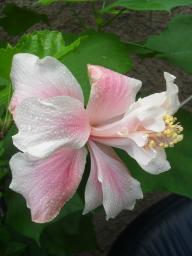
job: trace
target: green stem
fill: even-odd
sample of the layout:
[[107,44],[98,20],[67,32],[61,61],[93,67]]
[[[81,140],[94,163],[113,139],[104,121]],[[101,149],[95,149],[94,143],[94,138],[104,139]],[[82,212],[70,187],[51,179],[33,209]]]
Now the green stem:
[[107,0],[104,0],[102,4],[102,9],[101,7],[102,11],[104,9],[107,2]]
[[11,88],[11,84],[10,86],[7,102],[7,107],[5,117],[2,128],[0,132],[3,134],[5,134],[5,133],[9,128],[10,125],[12,121],[11,114],[9,112],[8,108],[11,97],[11,90],[12,92]]
[[92,5],[92,8],[93,14],[95,18],[95,22],[97,27],[98,32],[99,30],[100,32],[103,25],[104,21],[103,22],[103,18],[100,11],[97,10],[95,6],[95,3],[92,3],[91,7]]
[[113,22],[124,13],[124,12],[128,9],[124,8],[122,9],[115,15],[110,19],[101,26],[104,27],[105,27],[109,25]]

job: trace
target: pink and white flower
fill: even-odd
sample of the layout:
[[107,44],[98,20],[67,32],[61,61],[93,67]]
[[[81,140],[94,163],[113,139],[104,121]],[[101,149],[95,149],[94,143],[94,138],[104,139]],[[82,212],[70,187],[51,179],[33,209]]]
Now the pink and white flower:
[[136,199],[141,199],[143,195],[139,182],[131,176],[128,170],[111,147],[116,147],[124,150],[139,163],[143,169],[153,174],[157,174],[170,169],[170,165],[166,158],[164,148],[173,145],[182,139],[181,126],[175,122],[173,115],[179,107],[178,95],[178,89],[174,82],[175,77],[167,73],[165,75],[167,90],[135,101],[136,95],[141,86],[141,81],[120,74],[100,66],[88,65],[88,73],[90,78],[91,88],[90,98],[85,110],[83,95],[80,85],[71,73],[62,63],[51,57],[46,57],[42,59],[30,54],[18,54],[14,56],[11,75],[14,93],[10,104],[10,108],[19,131],[13,138],[14,145],[24,153],[16,153],[9,162],[12,172],[12,180],[10,188],[23,195],[31,212],[33,221],[41,223],[49,221],[56,217],[63,206],[75,193],[82,178],[88,149],[90,153],[91,163],[91,168],[85,191],[85,205],[84,214],[103,204],[107,218],[114,218],[122,209],[133,209]]

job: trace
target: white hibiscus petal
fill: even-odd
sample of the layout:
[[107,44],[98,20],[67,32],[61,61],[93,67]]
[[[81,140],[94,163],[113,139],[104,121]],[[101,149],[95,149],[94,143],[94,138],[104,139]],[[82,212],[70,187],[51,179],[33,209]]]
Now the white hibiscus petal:
[[73,98],[66,96],[62,96],[44,100],[40,100],[33,98],[25,100],[21,105],[17,107],[14,118],[19,131],[13,138],[14,145],[22,151],[37,157],[45,157],[61,146],[77,148],[84,146],[87,141],[90,134],[90,129],[88,116],[81,102]]
[[[107,219],[116,217],[117,214],[124,209],[133,209],[136,200],[142,198],[143,196],[139,182],[132,177],[129,173],[127,169],[115,153],[112,148],[93,142],[89,142],[89,145],[92,163],[91,172],[97,173],[97,186],[100,182],[99,193],[97,200],[94,199],[97,197],[93,193],[97,191],[94,187],[96,183],[87,184],[87,187],[92,188],[92,193],[90,194],[94,197],[89,197],[89,201],[86,201],[86,204],[94,206],[94,202],[96,201],[96,205],[103,203],[106,214]],[[101,197],[101,188],[102,192],[103,197]],[[86,188],[86,194],[88,191]],[[87,181],[90,182],[90,179]]]
[[60,62],[56,59],[52,57],[48,56],[40,60],[37,56],[27,53],[19,53],[14,56],[12,65],[11,74],[11,78],[14,91],[10,105],[10,111],[14,112],[15,107],[21,103],[24,99],[31,97],[37,97],[41,99],[44,99],[57,96],[69,96],[77,99],[83,102],[83,94],[81,88],[79,84],[67,67]]
[[11,189],[21,194],[27,200],[27,205],[31,210],[32,220],[35,222],[42,223],[50,221],[56,217],[65,203],[74,195],[81,180],[84,171],[87,153],[85,149],[78,149],[78,150],[66,148],[61,148],[49,157],[45,159],[37,159],[21,153],[18,153],[13,156],[10,161],[10,167],[12,171],[12,181],[10,185]]

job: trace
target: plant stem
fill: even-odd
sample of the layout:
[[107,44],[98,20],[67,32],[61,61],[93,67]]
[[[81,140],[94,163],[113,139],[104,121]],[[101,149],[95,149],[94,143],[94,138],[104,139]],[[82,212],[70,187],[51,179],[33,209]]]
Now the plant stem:
[[3,133],[0,135],[3,135],[9,127],[11,122],[11,114],[9,112],[8,106],[10,102],[11,97],[11,93],[12,89],[10,84],[9,87],[10,87],[9,91],[7,103],[7,107],[5,115],[5,119],[4,119],[2,128],[0,132]]
[[92,5],[91,5],[94,17],[95,17],[95,21],[97,28],[98,31],[100,31],[103,23],[103,18],[100,12],[96,9],[95,4],[96,3],[92,2]]
[[180,107],[182,107],[188,103],[188,102],[192,100],[192,95],[191,95],[187,98],[182,102],[181,101]]
[[109,25],[115,20],[123,14],[125,10],[126,10],[128,9],[124,8],[122,9],[115,15],[101,26],[104,27]]
[[102,8],[103,10],[106,4],[106,1],[104,0],[102,6]]

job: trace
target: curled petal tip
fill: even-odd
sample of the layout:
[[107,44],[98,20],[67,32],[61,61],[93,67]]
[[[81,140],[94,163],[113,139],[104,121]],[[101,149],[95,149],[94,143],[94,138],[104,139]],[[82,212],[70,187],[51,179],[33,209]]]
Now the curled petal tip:
[[175,80],[176,78],[177,77],[173,75],[168,72],[164,71],[164,78],[167,79]]

